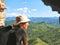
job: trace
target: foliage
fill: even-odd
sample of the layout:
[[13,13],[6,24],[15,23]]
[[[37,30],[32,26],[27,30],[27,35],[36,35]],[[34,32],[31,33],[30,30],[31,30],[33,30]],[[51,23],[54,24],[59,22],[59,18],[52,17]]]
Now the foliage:
[[[50,24],[44,23],[30,23],[30,25],[28,29],[28,33],[29,41],[33,42],[31,43],[29,42],[30,45],[59,45],[60,43],[60,38],[59,40],[60,36],[60,30],[59,26],[55,26]],[[35,40],[33,39],[36,38]],[[33,40],[35,41],[30,41]],[[38,42],[37,40],[38,38]],[[41,41],[43,42],[40,42]],[[35,42],[35,43],[34,44],[34,42]]]
[[8,26],[6,25],[11,25],[15,24],[15,20],[10,20],[12,21],[6,21],[5,25]]

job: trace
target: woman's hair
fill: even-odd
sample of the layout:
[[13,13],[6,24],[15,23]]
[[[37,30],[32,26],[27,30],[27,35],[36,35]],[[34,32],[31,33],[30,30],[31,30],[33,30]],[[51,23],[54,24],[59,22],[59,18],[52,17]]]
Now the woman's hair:
[[20,22],[21,21],[20,17],[22,16],[17,16],[16,19],[16,23]]

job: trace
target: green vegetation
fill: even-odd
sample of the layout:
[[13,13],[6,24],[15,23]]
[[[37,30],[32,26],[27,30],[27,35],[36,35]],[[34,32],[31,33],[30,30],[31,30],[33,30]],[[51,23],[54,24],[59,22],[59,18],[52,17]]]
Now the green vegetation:
[[[50,24],[44,23],[36,23],[38,22],[34,23],[36,22],[31,22],[29,27],[27,31],[28,33],[28,39],[29,45],[60,45],[60,26],[56,26],[55,24],[55,26]],[[14,21],[11,21],[10,24],[11,26],[13,22],[14,24]]]
[[11,25],[15,24],[15,20],[10,20],[12,21],[6,21],[5,25],[6,23],[6,27],[7,25]]
[[44,23],[30,23],[30,25],[28,29],[28,35],[29,41],[29,45],[60,45],[60,27],[58,26],[56,26]]

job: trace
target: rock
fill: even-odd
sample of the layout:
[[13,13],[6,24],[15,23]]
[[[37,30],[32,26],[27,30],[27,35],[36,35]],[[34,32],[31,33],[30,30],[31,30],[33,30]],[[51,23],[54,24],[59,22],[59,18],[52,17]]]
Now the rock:
[[52,10],[54,11],[58,11],[59,14],[60,12],[60,0],[41,0],[43,1],[45,5],[50,6],[51,6]]

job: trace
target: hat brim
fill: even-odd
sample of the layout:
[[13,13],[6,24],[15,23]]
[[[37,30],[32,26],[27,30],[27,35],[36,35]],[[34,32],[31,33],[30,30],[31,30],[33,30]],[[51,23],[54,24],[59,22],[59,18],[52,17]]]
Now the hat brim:
[[29,19],[27,20],[18,22],[17,24],[28,22],[31,21]]

